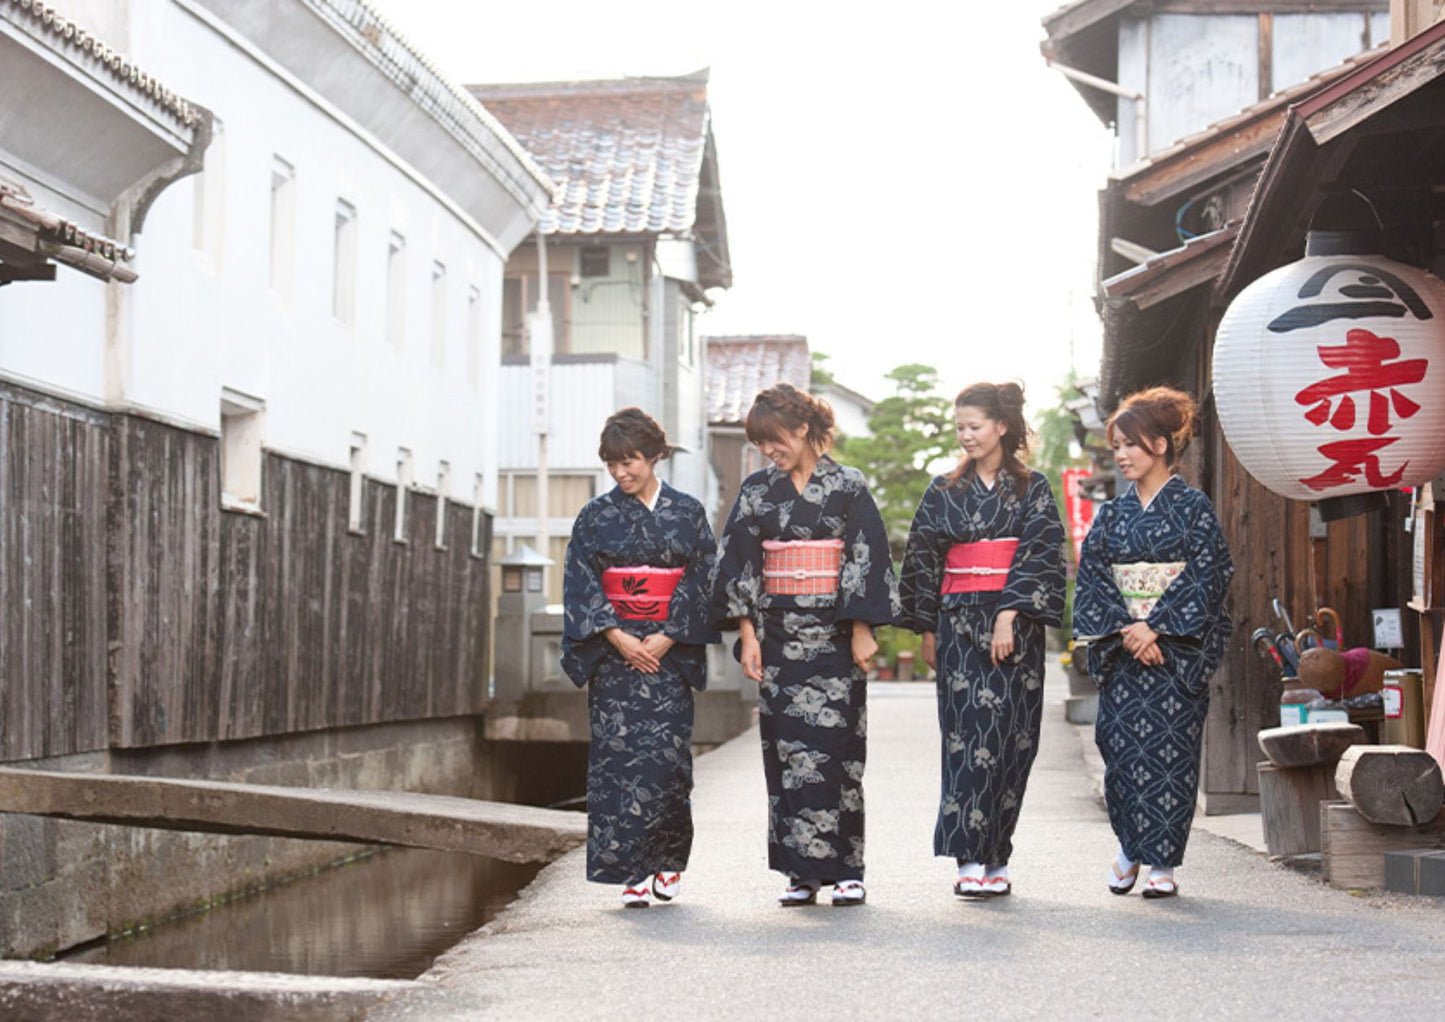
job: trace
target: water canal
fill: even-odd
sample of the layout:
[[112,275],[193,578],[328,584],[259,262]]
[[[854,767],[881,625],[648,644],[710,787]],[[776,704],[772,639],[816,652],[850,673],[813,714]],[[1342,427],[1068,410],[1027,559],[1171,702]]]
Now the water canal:
[[379,850],[227,902],[210,909],[62,953],[61,960],[112,965],[205,970],[267,971],[295,974],[411,979],[425,971],[437,956],[498,914],[540,870],[540,864],[517,865],[468,855],[410,849]]

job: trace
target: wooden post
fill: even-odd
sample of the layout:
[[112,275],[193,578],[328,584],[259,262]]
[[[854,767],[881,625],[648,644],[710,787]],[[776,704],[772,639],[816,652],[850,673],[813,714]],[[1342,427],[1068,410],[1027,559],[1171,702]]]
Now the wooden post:
[[1321,851],[1321,824],[1320,803],[1337,797],[1332,783],[1333,765],[1319,765],[1290,768],[1278,767],[1266,761],[1258,764],[1262,821],[1267,850],[1271,856],[1291,856]]
[[1390,9],[1391,45],[1396,46],[1431,26],[1445,14],[1445,0],[1391,0]]

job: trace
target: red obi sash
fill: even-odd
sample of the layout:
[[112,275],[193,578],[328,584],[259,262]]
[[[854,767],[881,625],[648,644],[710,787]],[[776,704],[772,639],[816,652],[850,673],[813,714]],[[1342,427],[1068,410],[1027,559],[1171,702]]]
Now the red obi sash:
[[774,595],[831,595],[836,593],[844,545],[841,539],[778,541],[768,540],[763,542],[765,587],[767,592]]
[[1019,541],[1014,538],[952,544],[948,549],[941,589],[944,594],[1003,591]]
[[628,566],[606,568],[602,575],[603,590],[619,617],[625,620],[663,621],[667,619],[671,596],[683,574],[683,568],[664,568],[648,566]]

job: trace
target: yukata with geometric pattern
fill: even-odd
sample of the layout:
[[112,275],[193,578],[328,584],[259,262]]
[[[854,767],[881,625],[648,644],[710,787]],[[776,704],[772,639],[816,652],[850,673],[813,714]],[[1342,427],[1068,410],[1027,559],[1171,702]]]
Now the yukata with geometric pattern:
[[[1125,857],[1154,866],[1175,867],[1182,862],[1195,808],[1210,679],[1220,662],[1233,625],[1223,606],[1234,566],[1210,499],[1172,475],[1145,507],[1132,484],[1122,495],[1100,507],[1083,544],[1073,606],[1075,637],[1088,640],[1088,669],[1101,691],[1095,738],[1105,763],[1105,791],[1108,815]],[[1147,667],[1124,649],[1120,630],[1134,621],[1112,573],[1113,565],[1182,562],[1183,570],[1164,590],[1145,620],[1157,634],[1163,665]]]
[[[731,631],[744,616],[753,622],[761,646],[763,678],[759,686],[760,731],[768,798],[769,867],[792,877],[829,883],[864,877],[864,805],[862,781],[866,760],[866,674],[853,664],[851,649],[852,621],[889,625],[898,609],[897,586],[882,520],[861,473],[822,456],[800,494],[788,474],[771,465],[744,480],[721,537],[713,593],[712,624]],[[843,539],[844,547],[837,592],[825,595],[767,594],[763,577],[763,541]]]
[[[616,487],[586,504],[575,520],[566,553],[562,669],[576,685],[587,686],[591,738],[587,774],[588,833],[586,879],[609,884],[630,883],[657,873],[686,870],[693,837],[690,797],[692,786],[693,689],[703,689],[706,681],[705,645],[721,638],[707,623],[709,584],[715,557],[715,540],[701,503],[661,482],[654,509]],[[621,619],[603,591],[602,575],[608,567],[684,568],[669,603],[666,621]],[[643,674],[628,664],[603,633],[613,626],[639,638],[661,631],[675,640],[656,674]]]
[[[1001,468],[991,489],[975,476],[951,485],[945,477],[936,478],[925,492],[912,522],[900,578],[901,625],[917,632],[935,632],[938,713],[942,746],[941,796],[934,836],[934,854],[989,865],[1007,865],[1012,853],[1012,839],[1041,732],[1046,625],[1060,625],[1065,601],[1064,531],[1047,478],[1030,471],[1027,491],[1020,498],[1013,475]],[[1002,591],[940,593],[950,545],[1011,538],[1019,540]],[[1000,611],[1016,610],[1013,653],[995,666],[990,657],[994,622]]]

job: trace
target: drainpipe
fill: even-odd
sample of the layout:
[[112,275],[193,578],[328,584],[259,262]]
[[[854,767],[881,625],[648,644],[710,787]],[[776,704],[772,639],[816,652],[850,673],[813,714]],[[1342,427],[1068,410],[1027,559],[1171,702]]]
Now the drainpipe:
[[1046,63],[1066,78],[1119,97],[1130,100],[1134,103],[1136,143],[1135,150],[1135,161],[1142,159],[1149,153],[1148,138],[1147,105],[1144,93],[1132,91],[1118,84],[1080,70],[1057,63],[1045,53]]
[[[537,516],[536,540],[538,552],[545,558],[550,558],[549,515],[548,445],[550,422],[550,376],[553,335],[552,319],[548,295],[548,274],[545,237],[539,227],[536,235],[539,284],[537,310],[528,316],[529,356],[532,377],[533,427],[538,439],[536,488]],[[546,566],[543,566],[543,593],[547,592]]]

